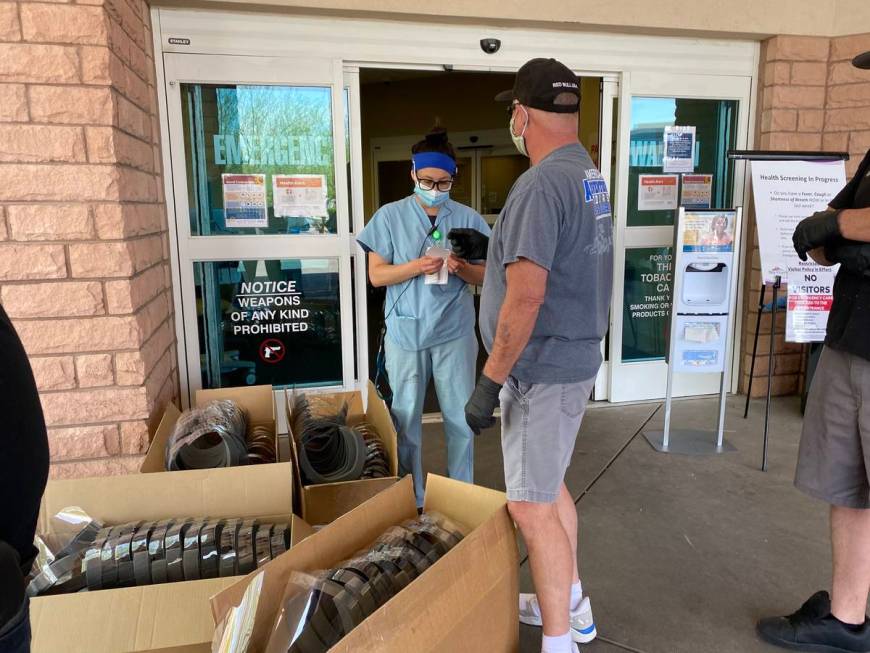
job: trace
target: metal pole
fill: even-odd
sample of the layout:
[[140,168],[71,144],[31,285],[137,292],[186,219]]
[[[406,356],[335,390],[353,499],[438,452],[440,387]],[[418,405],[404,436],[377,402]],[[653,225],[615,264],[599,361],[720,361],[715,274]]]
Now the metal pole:
[[759,302],[756,328],[755,333],[752,357],[751,361],[750,374],[743,418],[745,419],[748,417],[749,407],[755,367],[762,316],[763,313],[766,284],[762,283]]
[[679,207],[675,213],[674,227],[673,272],[672,294],[669,327],[667,366],[666,397],[662,447],[662,451],[667,451],[669,446],[669,438],[673,390],[673,377],[677,319],[677,302],[675,298],[679,297],[682,287],[680,269],[682,258],[682,241],[681,232],[683,225],[685,211],[684,207]]
[[719,409],[719,414],[717,430],[717,450],[721,450],[723,446],[724,436],[724,429],[726,410],[727,391],[726,390],[726,378],[728,375],[727,370],[722,373],[720,388]]
[[669,435],[671,416],[673,381],[673,358],[668,362],[665,411],[664,420],[663,440],[662,445],[663,451],[667,451],[669,444]]
[[768,467],[768,455],[769,423],[772,392],[772,382],[774,366],[774,360],[778,293],[781,283],[781,276],[777,274],[773,287],[772,314],[769,350],[768,371],[768,378],[766,405],[764,423],[763,450],[762,471],[767,471]]

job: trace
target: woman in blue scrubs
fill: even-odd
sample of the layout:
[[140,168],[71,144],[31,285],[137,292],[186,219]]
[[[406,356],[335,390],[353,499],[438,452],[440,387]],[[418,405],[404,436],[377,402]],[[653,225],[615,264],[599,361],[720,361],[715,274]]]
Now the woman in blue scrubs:
[[[433,377],[442,414],[447,444],[448,476],[468,483],[473,481],[473,435],[465,420],[464,407],[474,388],[478,347],[475,329],[476,319],[471,286],[483,284],[484,266],[481,261],[467,261],[452,255],[446,260],[425,255],[430,246],[450,249],[445,236],[454,228],[474,229],[489,237],[490,227],[476,211],[448,198],[457,169],[455,152],[444,129],[436,128],[412,148],[412,169],[413,195],[381,207],[356,239],[368,253],[369,278],[375,287],[387,286],[385,309],[386,334],[385,341],[386,367],[393,394],[392,411],[399,424],[399,474],[413,474],[418,507],[423,501],[422,438],[422,412],[428,381]],[[444,264],[448,269],[447,284],[426,284],[425,276],[439,272]]]

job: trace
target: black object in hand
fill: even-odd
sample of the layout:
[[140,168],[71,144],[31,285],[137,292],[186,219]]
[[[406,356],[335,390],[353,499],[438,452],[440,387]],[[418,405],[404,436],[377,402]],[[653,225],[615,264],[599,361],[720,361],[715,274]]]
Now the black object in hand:
[[453,253],[458,257],[467,260],[481,260],[486,259],[489,240],[487,236],[476,230],[471,228],[453,228],[448,234],[448,238],[451,244]]
[[489,428],[495,424],[494,412],[499,403],[499,394],[502,386],[489,378],[482,373],[465,408],[466,421],[475,435],[479,435],[482,429]]
[[802,261],[807,261],[807,252],[825,245],[833,239],[841,235],[839,225],[839,211],[828,210],[815,213],[798,224],[793,235],[793,243],[795,250]]

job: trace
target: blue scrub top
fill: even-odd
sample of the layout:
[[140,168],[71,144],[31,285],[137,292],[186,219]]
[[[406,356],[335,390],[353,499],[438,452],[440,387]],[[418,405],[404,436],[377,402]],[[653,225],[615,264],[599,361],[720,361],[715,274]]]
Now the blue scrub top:
[[[447,285],[425,285],[423,274],[403,283],[388,286],[384,310],[387,317],[387,333],[394,343],[405,350],[419,351],[466,335],[474,331],[475,312],[472,294],[468,291],[466,282],[450,273]],[[492,231],[477,211],[450,199],[440,207],[435,223],[443,240],[437,244],[432,236],[426,237],[432,228],[430,219],[412,194],[404,199],[385,205],[378,210],[357,238],[358,243],[367,251],[374,251],[390,264],[402,264],[423,256],[428,248],[436,244],[449,249],[447,235],[452,228],[473,228],[488,236]]]

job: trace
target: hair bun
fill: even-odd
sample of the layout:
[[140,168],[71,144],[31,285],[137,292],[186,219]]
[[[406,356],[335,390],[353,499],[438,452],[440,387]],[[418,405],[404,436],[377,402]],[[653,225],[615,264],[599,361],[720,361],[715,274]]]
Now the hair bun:
[[424,138],[427,145],[434,146],[444,146],[448,144],[448,134],[445,128],[439,127],[434,127]]

